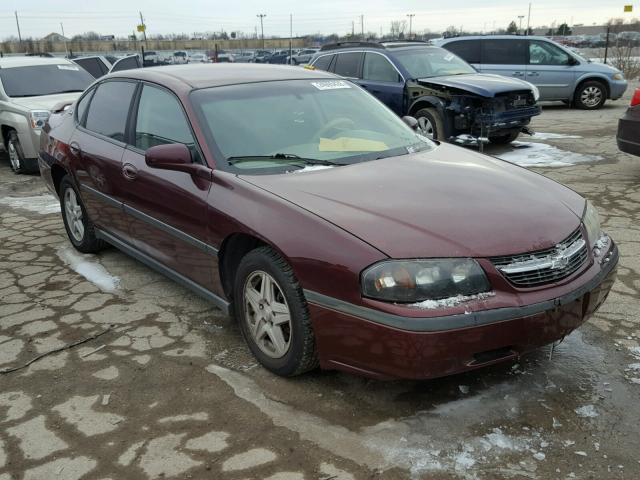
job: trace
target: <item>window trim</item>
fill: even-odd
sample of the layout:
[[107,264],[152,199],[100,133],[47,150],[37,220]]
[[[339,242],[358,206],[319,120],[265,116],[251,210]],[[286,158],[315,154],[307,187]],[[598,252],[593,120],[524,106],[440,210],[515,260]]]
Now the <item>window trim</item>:
[[[128,139],[128,126],[129,118],[131,115],[131,106],[136,96],[137,88],[137,82],[135,80],[126,78],[110,78],[96,83],[92,88],[94,94],[93,94],[86,112],[83,116],[84,124],[78,123],[76,124],[77,128],[83,132],[91,135],[108,142],[121,147],[126,147],[126,142],[116,140],[103,134],[91,130],[86,127],[86,121],[90,107],[93,101],[93,97],[100,86],[109,82],[114,82],[133,83],[135,87],[130,101],[124,128],[125,128],[124,135],[125,140]],[[86,93],[81,97],[82,99]]]
[[194,141],[194,145],[202,161],[197,163],[192,159],[192,163],[199,164],[211,168],[204,154],[185,108],[180,99],[173,91],[159,84],[141,79],[138,83],[138,87],[134,95],[134,100],[131,106],[130,115],[127,122],[127,134],[124,135],[127,140],[125,148],[133,152],[144,156],[146,151],[139,148],[133,143],[135,140],[136,126],[140,99],[145,85],[151,88],[156,88],[172,96],[177,102],[183,114],[188,127]]

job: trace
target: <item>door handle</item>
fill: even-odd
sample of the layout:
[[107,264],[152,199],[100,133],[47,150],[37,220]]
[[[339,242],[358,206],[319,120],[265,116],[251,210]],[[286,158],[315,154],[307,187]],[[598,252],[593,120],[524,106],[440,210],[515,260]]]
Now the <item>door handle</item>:
[[528,75],[531,76],[539,76],[539,72],[528,72]]
[[69,145],[69,149],[71,153],[75,156],[79,156],[81,152],[81,150],[79,144],[76,142],[71,142]]
[[138,169],[134,166],[131,164],[127,163],[123,165],[122,169],[122,173],[125,178],[129,180],[135,180],[137,176],[138,172]]
[[523,76],[525,75],[521,72],[517,72],[519,71],[515,72],[511,75],[516,76]]

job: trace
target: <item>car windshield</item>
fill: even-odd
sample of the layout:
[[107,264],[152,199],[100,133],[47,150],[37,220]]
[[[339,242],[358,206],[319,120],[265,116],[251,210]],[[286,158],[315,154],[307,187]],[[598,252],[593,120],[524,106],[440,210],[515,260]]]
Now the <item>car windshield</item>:
[[0,69],[0,80],[6,94],[10,97],[24,97],[49,95],[72,92],[83,92],[95,79],[86,71],[77,65],[63,64],[55,65],[42,65],[6,68]]
[[472,67],[458,56],[444,49],[433,47],[428,48],[414,48],[399,50],[394,53],[400,62],[414,79],[438,76],[477,73]]
[[279,173],[312,165],[341,165],[405,154],[433,148],[434,144],[411,129],[386,107],[367,93],[348,81],[329,79],[310,79],[267,82],[210,88],[193,92],[191,96],[217,160],[224,157],[230,170],[269,173]]

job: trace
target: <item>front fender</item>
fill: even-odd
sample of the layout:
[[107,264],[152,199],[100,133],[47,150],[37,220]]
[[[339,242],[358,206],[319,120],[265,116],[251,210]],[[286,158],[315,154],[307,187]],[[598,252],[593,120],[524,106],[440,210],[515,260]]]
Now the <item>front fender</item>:
[[609,95],[611,91],[611,79],[607,76],[601,73],[597,72],[585,72],[579,76],[576,80],[575,89],[583,82],[589,80],[599,80],[603,82],[606,86]]
[[408,110],[409,114],[414,114],[418,110],[422,108],[436,108],[444,120],[445,116],[445,105],[444,101],[440,98],[432,95],[424,95],[416,98],[411,99],[410,104]]
[[16,130],[19,135],[23,134],[30,133],[30,129],[27,117],[24,115],[18,113],[4,110],[6,111],[0,111],[0,125],[10,127]]

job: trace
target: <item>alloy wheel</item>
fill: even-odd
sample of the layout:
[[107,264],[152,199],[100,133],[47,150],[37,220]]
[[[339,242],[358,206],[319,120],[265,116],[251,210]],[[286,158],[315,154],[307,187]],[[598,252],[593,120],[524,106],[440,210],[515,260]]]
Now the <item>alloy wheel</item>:
[[265,355],[275,359],[283,357],[289,350],[291,343],[291,317],[290,310],[281,288],[272,276],[263,271],[257,271],[249,275],[245,283],[244,288],[245,319],[249,333],[257,346]]
[[418,125],[423,134],[427,137],[432,140],[434,140],[434,128],[430,120],[426,117],[420,117],[416,120],[418,120]]
[[11,140],[8,144],[8,149],[9,157],[12,169],[16,171],[20,170],[21,166],[20,165],[20,161],[18,153],[12,141],[11,143]]
[[601,103],[602,97],[602,89],[596,86],[590,86],[581,91],[580,99],[583,104],[588,107],[595,107]]
[[78,201],[75,191],[71,187],[66,189],[64,199],[65,215],[70,233],[77,242],[82,242],[84,237],[84,227],[82,209]]

